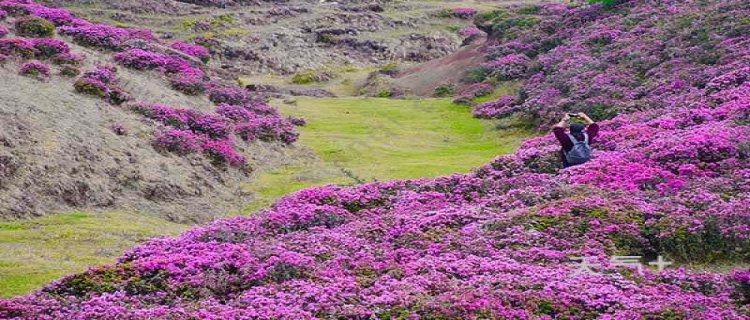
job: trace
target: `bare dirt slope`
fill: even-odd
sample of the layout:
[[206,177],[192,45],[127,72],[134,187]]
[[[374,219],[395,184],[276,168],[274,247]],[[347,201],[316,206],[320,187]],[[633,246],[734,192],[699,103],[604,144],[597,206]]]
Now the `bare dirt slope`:
[[483,56],[482,52],[486,47],[486,41],[478,41],[462,48],[454,53],[439,59],[429,61],[410,68],[401,73],[397,78],[393,79],[393,84],[417,96],[431,96],[437,87],[444,84],[454,84],[460,81],[466,70],[479,66],[483,61]]

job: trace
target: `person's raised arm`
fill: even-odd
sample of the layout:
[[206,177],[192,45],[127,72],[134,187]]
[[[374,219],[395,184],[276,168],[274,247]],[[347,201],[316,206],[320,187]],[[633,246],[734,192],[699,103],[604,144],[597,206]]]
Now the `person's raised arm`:
[[562,119],[553,127],[558,128],[565,128],[567,125],[570,119],[570,116],[566,113]]

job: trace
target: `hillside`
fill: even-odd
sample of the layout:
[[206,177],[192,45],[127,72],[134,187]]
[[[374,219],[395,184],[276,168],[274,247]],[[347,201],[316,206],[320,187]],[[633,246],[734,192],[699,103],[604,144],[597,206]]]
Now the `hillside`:
[[[513,80],[523,82],[520,93],[506,95],[476,107],[474,115],[489,118],[515,116],[546,126],[568,111],[587,111],[600,120],[601,131],[591,162],[561,170],[557,142],[550,135],[526,140],[514,154],[501,156],[471,172],[436,178],[368,183],[352,187],[326,186],[300,190],[250,217],[229,218],[190,230],[177,237],[154,239],[123,254],[116,263],[67,276],[29,295],[0,301],[0,318],[24,319],[534,319],[747,319],[750,315],[750,148],[749,2],[743,1],[611,1],[612,6],[543,4],[478,13],[476,22],[495,42],[480,70],[471,70],[467,91]],[[673,264],[664,270],[641,265],[666,259]],[[637,256],[636,265],[624,264],[616,256]],[[697,264],[709,268],[708,272],[689,271]],[[459,98],[478,94],[461,92]]]
[[[147,31],[93,24],[70,15],[67,11],[21,2],[5,1],[2,5],[2,38],[0,44],[1,74],[0,109],[2,129],[0,214],[3,219],[28,217],[77,209],[93,210],[112,209],[146,212],[182,222],[208,221],[226,211],[244,207],[253,198],[240,190],[252,170],[275,167],[287,160],[283,147],[296,139],[293,125],[264,103],[261,97],[252,97],[200,61],[209,59],[204,48],[180,42],[168,43],[159,42]],[[231,118],[229,111],[242,114],[243,119]]]

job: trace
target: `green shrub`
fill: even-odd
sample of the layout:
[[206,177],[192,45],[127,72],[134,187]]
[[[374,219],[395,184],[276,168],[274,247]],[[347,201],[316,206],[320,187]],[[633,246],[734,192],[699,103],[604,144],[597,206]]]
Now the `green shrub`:
[[387,98],[392,97],[394,93],[393,92],[391,89],[384,89],[380,91],[377,96],[383,98]]
[[316,75],[314,71],[303,71],[294,75],[292,79],[292,82],[296,84],[308,84],[316,82]]
[[332,43],[334,40],[333,36],[329,34],[319,34],[317,37],[317,42],[321,43],[328,44]]
[[603,4],[604,6],[609,8],[613,7],[619,3],[619,0],[589,0],[589,3],[592,4]]
[[34,38],[47,37],[53,37],[55,29],[55,25],[51,22],[45,19],[37,17],[27,17],[18,19],[15,24],[16,33],[21,36]]
[[510,16],[510,13],[504,10],[492,10],[494,11],[489,11],[478,13],[475,19],[478,25],[479,24],[483,24],[487,22],[493,22],[496,20],[506,18]]
[[328,72],[320,72],[309,70],[305,71],[302,71],[294,75],[291,81],[295,84],[309,84],[317,82],[323,82],[331,79],[335,76]]
[[107,90],[106,86],[102,83],[98,81],[94,81],[82,78],[74,83],[74,87],[77,92],[95,96],[102,98],[107,97]]
[[535,5],[530,5],[522,7],[518,11],[518,13],[523,14],[538,14],[542,8],[541,6]]
[[462,82],[467,83],[477,83],[482,82],[488,78],[491,72],[490,69],[483,67],[479,67],[474,69],[467,71],[462,80]]
[[75,77],[80,76],[81,72],[78,68],[68,65],[63,65],[60,71],[60,75],[68,77]]
[[452,85],[446,84],[447,85],[442,85],[435,88],[433,95],[435,97],[446,97],[451,96],[455,93],[455,89]]

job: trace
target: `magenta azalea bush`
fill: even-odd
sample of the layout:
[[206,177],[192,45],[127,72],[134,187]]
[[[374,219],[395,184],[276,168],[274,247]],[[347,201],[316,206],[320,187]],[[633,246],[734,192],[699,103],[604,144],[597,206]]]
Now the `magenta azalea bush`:
[[463,87],[459,90],[454,98],[453,103],[459,103],[468,104],[472,103],[475,98],[486,96],[490,94],[494,91],[494,86],[490,84],[484,83],[475,83]]
[[82,23],[77,25],[67,25],[58,28],[58,32],[64,35],[71,36],[76,43],[84,46],[115,50],[121,49],[124,44],[131,40],[150,40],[154,39],[153,35],[149,32],[142,30],[128,29],[99,24]]
[[481,104],[474,108],[473,115],[478,118],[500,118],[512,112],[514,108],[516,101],[516,97],[514,96],[507,95],[499,98],[499,99]]
[[131,99],[131,98],[124,90],[119,87],[119,83],[116,77],[117,70],[114,66],[102,65],[90,71],[85,72],[74,84],[75,92],[96,96],[104,99],[111,104],[115,105],[119,105]]
[[192,153],[198,152],[201,150],[202,138],[189,130],[171,129],[160,131],[155,135],[153,143],[155,148],[166,151],[173,152],[179,155],[186,155]]
[[0,54],[11,56],[20,57],[26,59],[33,58],[35,54],[35,50],[34,46],[32,42],[28,40],[20,38],[10,38],[8,39],[0,39]]
[[19,71],[19,74],[27,76],[42,78],[46,78],[50,76],[50,70],[48,65],[40,61],[30,61],[23,64],[22,65]]
[[480,29],[475,26],[469,26],[462,28],[459,32],[460,35],[467,38],[475,37],[481,34],[482,32]]
[[451,10],[452,15],[459,18],[469,18],[477,14],[478,10],[474,8],[466,7],[458,7]]
[[171,48],[175,49],[189,55],[199,59],[205,63],[207,63],[210,59],[210,53],[208,49],[204,47],[199,45],[191,44],[179,41],[172,43]]
[[31,44],[35,50],[35,54],[37,58],[42,59],[46,59],[53,58],[56,56],[66,54],[64,55],[70,54],[70,47],[63,41],[58,39],[42,38],[31,39]]
[[171,87],[176,90],[189,95],[196,95],[203,94],[208,86],[206,74],[200,69],[193,66],[187,61],[181,58],[146,50],[135,48],[137,49],[130,49],[124,52],[114,54],[113,57],[117,63],[126,67],[138,70],[158,70],[168,77]]
[[530,61],[529,57],[523,54],[513,54],[497,58],[484,64],[484,67],[490,70],[491,74],[502,80],[512,80],[521,77],[526,74],[529,67]]

